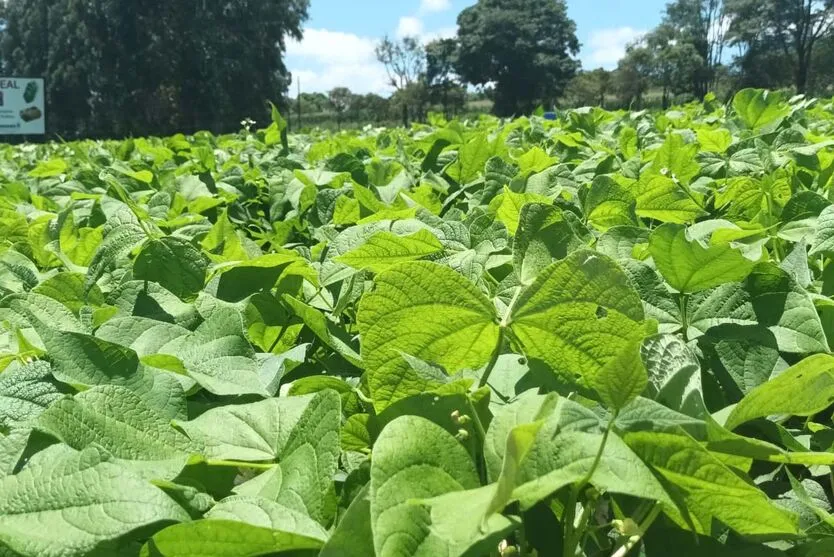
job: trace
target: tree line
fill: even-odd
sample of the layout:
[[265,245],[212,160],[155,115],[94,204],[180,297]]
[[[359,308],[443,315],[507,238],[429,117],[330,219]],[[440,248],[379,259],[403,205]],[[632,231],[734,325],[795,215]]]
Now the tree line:
[[291,80],[282,58],[289,38],[302,38],[302,24],[308,17],[309,0],[194,0],[190,1],[152,0],[7,0],[0,5],[5,23],[0,41],[3,74],[46,78],[47,124],[50,132],[66,137],[121,137],[129,135],[161,135],[205,129],[217,132],[239,129],[243,118],[266,115],[266,100],[281,100]]
[[747,87],[787,89],[800,94],[831,95],[834,88],[834,0],[674,0],[667,5],[660,24],[627,48],[626,54],[613,71],[597,70],[578,73],[566,88],[567,102],[579,104],[611,102],[623,106],[640,106],[645,104],[647,94],[653,91],[659,92],[661,106],[667,107],[674,98],[701,98],[710,90],[728,99],[736,90]]
[[0,61],[4,75],[43,76],[46,81],[49,131],[65,137],[119,137],[129,135],[161,135],[205,129],[219,133],[239,129],[242,119],[268,117],[267,100],[275,101],[284,112],[300,103],[334,114],[338,125],[344,120],[382,123],[425,119],[429,109],[440,109],[449,117],[461,114],[474,89],[491,100],[493,112],[500,116],[528,114],[539,106],[549,107],[597,104],[609,107],[644,107],[653,95],[665,107],[675,100],[703,97],[709,90],[728,96],[742,87],[788,88],[800,93],[831,94],[834,84],[834,0],[670,0],[657,27],[630,45],[615,70],[583,70],[578,58],[580,44],[564,0],[479,0],[458,15],[456,36],[423,44],[418,38],[381,39],[375,54],[386,69],[393,92],[389,99],[376,94],[356,95],[344,87],[290,101],[287,94],[291,76],[284,63],[287,40],[300,38],[311,0],[193,0],[187,3],[158,0],[7,0],[1,2]]
[[459,13],[457,36],[436,40],[423,46],[417,38],[383,39],[377,47],[377,58],[387,69],[394,93],[388,101],[378,98],[374,104],[342,87],[331,91],[325,104],[340,118],[348,117],[370,122],[374,119],[362,111],[371,104],[381,108],[379,114],[399,113],[405,125],[411,119],[423,119],[429,107],[442,109],[448,117],[460,113],[473,86],[493,101],[493,112],[500,116],[528,114],[537,107],[600,105],[612,108],[657,105],[668,107],[672,101],[703,98],[710,90],[726,98],[743,87],[781,88],[824,96],[834,92],[834,0],[670,0],[658,26],[628,46],[616,69],[583,70],[577,58],[580,46],[574,21],[569,17],[564,0],[481,0]]

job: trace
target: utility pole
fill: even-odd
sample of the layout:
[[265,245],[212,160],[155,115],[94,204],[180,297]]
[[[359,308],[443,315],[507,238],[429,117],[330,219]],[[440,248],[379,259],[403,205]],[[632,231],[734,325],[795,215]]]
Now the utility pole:
[[297,79],[297,133],[301,131],[302,125],[302,116],[301,93],[301,81],[299,76]]

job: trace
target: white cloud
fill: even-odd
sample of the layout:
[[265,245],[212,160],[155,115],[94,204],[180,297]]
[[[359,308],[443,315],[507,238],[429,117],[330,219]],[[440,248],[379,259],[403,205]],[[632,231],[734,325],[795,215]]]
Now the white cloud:
[[[326,92],[336,87],[347,87],[357,94],[372,93],[387,95],[392,92],[387,73],[376,58],[375,49],[380,38],[363,36],[320,28],[307,28],[301,41],[288,41],[286,62],[293,76],[290,94],[295,96],[299,80],[303,92]],[[455,26],[426,32],[419,17],[401,17],[396,31],[396,37],[417,36],[424,44],[436,39],[452,37],[458,32]]]
[[385,70],[377,61],[374,50],[379,39],[359,36],[354,34],[314,28],[306,28],[302,41],[290,41],[287,46],[288,64],[293,75],[293,83],[290,90],[293,95],[300,80],[303,92],[325,92],[340,86],[348,87],[356,93],[389,93],[390,89]]
[[446,11],[451,8],[451,4],[450,0],[422,0],[420,6],[420,13],[441,12]]
[[313,28],[306,28],[302,41],[290,41],[287,46],[287,55],[323,64],[356,63],[375,59],[374,49],[378,40],[372,38],[362,37],[354,34]]
[[404,16],[399,19],[399,23],[396,31],[396,35],[398,38],[409,37],[420,37],[423,33],[423,23],[420,18],[412,16]]
[[624,56],[627,45],[643,36],[647,32],[629,27],[619,27],[621,28],[600,29],[592,31],[588,43],[588,52],[583,57],[585,69],[594,69],[600,67],[610,69],[616,66],[617,62]]

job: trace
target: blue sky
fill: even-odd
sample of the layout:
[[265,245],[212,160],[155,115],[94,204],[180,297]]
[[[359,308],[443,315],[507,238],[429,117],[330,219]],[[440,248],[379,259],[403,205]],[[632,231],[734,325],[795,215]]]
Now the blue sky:
[[[306,22],[304,40],[288,44],[287,65],[306,92],[326,91],[338,86],[346,86],[358,93],[372,92],[387,93],[385,70],[375,61],[373,49],[378,39],[387,34],[391,36],[416,35],[427,41],[433,38],[455,35],[457,14],[465,8],[474,4],[476,0],[311,0],[310,19]],[[656,25],[667,0],[568,0],[568,12],[577,24],[577,33],[582,46],[580,57],[585,69],[601,67],[613,68],[623,53],[625,45]],[[294,82],[292,95],[297,89]]]

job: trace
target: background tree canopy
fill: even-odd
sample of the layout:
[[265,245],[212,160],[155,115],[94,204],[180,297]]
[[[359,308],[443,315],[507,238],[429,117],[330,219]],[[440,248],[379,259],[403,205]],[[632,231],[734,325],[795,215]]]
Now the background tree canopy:
[[166,134],[204,129],[215,131],[235,129],[243,118],[267,115],[266,99],[280,100],[290,81],[282,59],[287,37],[302,38],[301,26],[306,18],[310,0],[201,0],[194,2],[175,2],[159,0],[8,0],[6,10],[8,25],[1,42],[6,73],[43,76],[47,80],[50,130],[65,136],[112,136]]
[[192,2],[152,0],[9,0],[0,3],[0,14],[8,23],[0,32],[0,59],[3,74],[41,76],[47,79],[48,131],[66,138],[160,135],[201,130],[226,132],[238,129],[243,119],[269,120],[267,101],[273,101],[290,119],[291,126],[343,127],[427,122],[433,113],[448,119],[491,111],[500,116],[530,114],[534,109],[597,105],[611,109],[660,107],[705,97],[710,91],[725,102],[741,88],[759,87],[823,97],[834,93],[834,0],[669,0],[658,25],[629,45],[615,69],[581,68],[576,30],[565,0],[479,0],[459,13],[457,35],[428,42],[420,37],[381,38],[374,53],[388,75],[388,92],[359,95],[336,83],[331,91],[306,92],[289,99],[291,77],[284,62],[287,40],[301,38],[311,0],[196,0]]
[[574,57],[579,50],[575,23],[568,17],[565,2],[561,0],[480,0],[477,4],[462,11],[458,18],[459,51],[456,66],[457,73],[466,81],[475,85],[495,84],[495,113],[502,116],[530,112],[540,101],[557,99],[580,65]]

